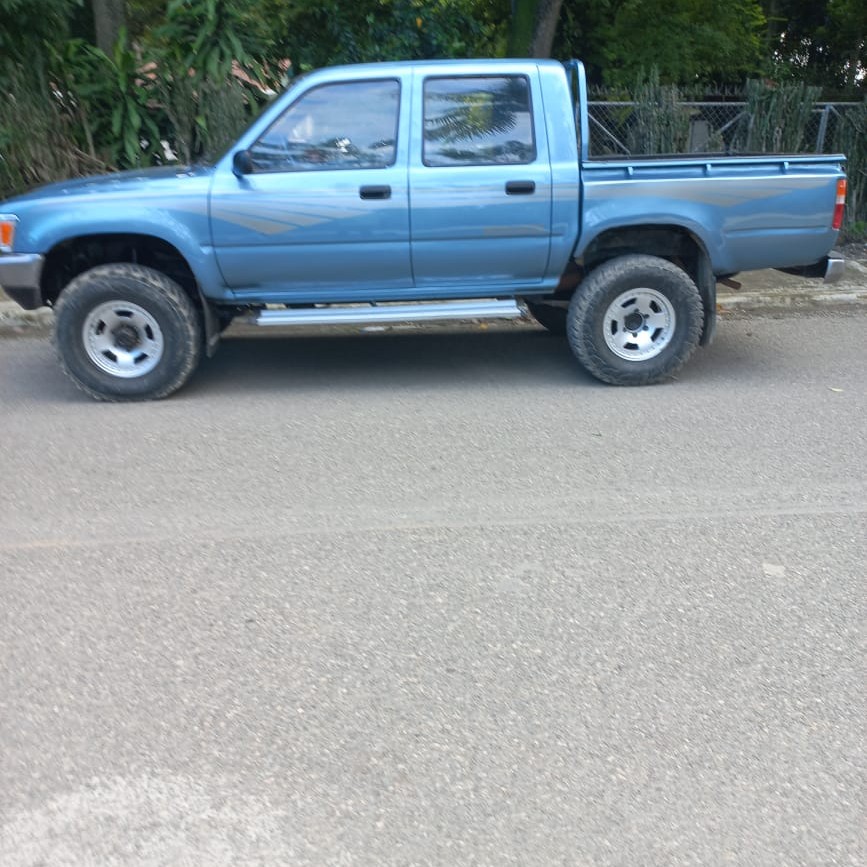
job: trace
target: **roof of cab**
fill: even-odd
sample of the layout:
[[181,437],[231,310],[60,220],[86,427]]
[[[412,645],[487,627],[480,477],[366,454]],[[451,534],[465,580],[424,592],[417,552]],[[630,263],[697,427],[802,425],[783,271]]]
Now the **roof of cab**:
[[326,74],[330,77],[335,74],[359,77],[387,73],[404,72],[410,69],[463,72],[484,71],[493,68],[500,71],[505,71],[512,68],[525,70],[529,67],[563,67],[558,60],[526,58],[500,58],[498,59],[461,59],[394,61],[345,65],[320,68],[311,72],[310,75]]

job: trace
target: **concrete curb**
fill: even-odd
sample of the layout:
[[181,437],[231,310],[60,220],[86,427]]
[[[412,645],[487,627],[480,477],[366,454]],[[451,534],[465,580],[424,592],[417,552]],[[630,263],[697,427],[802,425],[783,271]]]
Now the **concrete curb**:
[[[718,286],[718,311],[723,315],[775,314],[867,310],[867,265],[859,262],[848,262],[846,280],[832,285],[765,271],[744,276],[743,288],[739,291]],[[49,333],[53,322],[53,313],[48,307],[28,312],[7,299],[0,289],[0,337],[25,336],[37,336]],[[339,330],[343,333],[360,329],[342,326]],[[255,329],[255,333],[276,333],[269,330]]]
[[717,305],[719,314],[741,314],[746,315],[824,312],[863,310],[867,312],[867,285],[857,285],[837,284],[833,286],[815,290],[801,289],[786,289],[772,292],[762,291],[727,292],[718,294]]
[[47,308],[42,308],[32,311],[23,310],[14,302],[0,299],[0,337],[27,334],[35,334],[48,333],[52,327],[53,319],[53,311]]

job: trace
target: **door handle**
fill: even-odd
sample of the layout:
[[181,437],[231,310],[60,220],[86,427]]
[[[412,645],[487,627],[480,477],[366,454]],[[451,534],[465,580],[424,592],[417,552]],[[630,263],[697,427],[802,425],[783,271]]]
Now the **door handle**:
[[359,194],[361,199],[377,199],[382,200],[391,198],[391,187],[388,185],[365,185],[360,187]]
[[508,181],[505,188],[507,195],[530,195],[535,192],[536,186],[534,181],[529,181],[524,180],[520,181]]

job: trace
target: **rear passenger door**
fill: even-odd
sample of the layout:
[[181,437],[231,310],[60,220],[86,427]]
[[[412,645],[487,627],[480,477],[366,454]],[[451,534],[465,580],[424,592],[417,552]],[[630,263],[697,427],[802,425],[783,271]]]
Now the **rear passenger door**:
[[446,75],[417,69],[413,86],[414,117],[410,159],[411,253],[416,287],[449,286],[480,290],[488,286],[530,285],[542,282],[549,256],[551,224],[551,171],[537,74]]

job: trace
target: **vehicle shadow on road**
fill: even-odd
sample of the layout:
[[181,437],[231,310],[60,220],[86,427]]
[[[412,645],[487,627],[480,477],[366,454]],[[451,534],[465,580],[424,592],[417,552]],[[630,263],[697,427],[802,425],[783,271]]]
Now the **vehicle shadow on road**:
[[[384,387],[399,390],[427,389],[432,390],[485,386],[534,389],[609,389],[585,373],[573,356],[565,340],[543,330],[526,327],[492,327],[488,329],[420,329],[370,333],[295,332],[290,334],[246,332],[226,334],[214,358],[205,361],[173,401],[246,393],[313,392],[330,389],[379,391]],[[678,384],[725,385],[742,382],[744,377],[775,378],[781,370],[791,377],[790,360],[780,359],[774,348],[743,333],[746,328],[732,323],[718,333],[713,346],[699,350],[677,376]],[[27,338],[8,343],[40,348],[35,356],[11,354],[0,377],[0,403],[91,402],[64,377],[47,340]]]
[[579,367],[565,341],[540,330],[525,329],[499,330],[466,330],[456,331],[396,331],[368,334],[297,334],[286,336],[259,335],[226,336],[215,357],[203,365],[186,391],[224,392],[239,389],[318,389],[332,385],[354,389],[393,387],[452,387],[455,383],[498,382],[520,385],[546,383],[580,383],[591,387],[598,384]]
[[[586,374],[572,354],[565,339],[539,328],[494,326],[487,329],[414,329],[371,333],[273,332],[227,333],[214,358],[206,361],[183,391],[183,395],[228,394],[241,390],[259,392],[274,390],[314,391],[337,387],[348,390],[415,389],[450,389],[467,385],[493,384],[511,388],[610,388]],[[676,375],[676,383],[717,386],[782,375],[793,377],[792,358],[780,358],[779,351],[752,334],[748,323],[725,322],[718,331],[711,346],[700,348]]]

